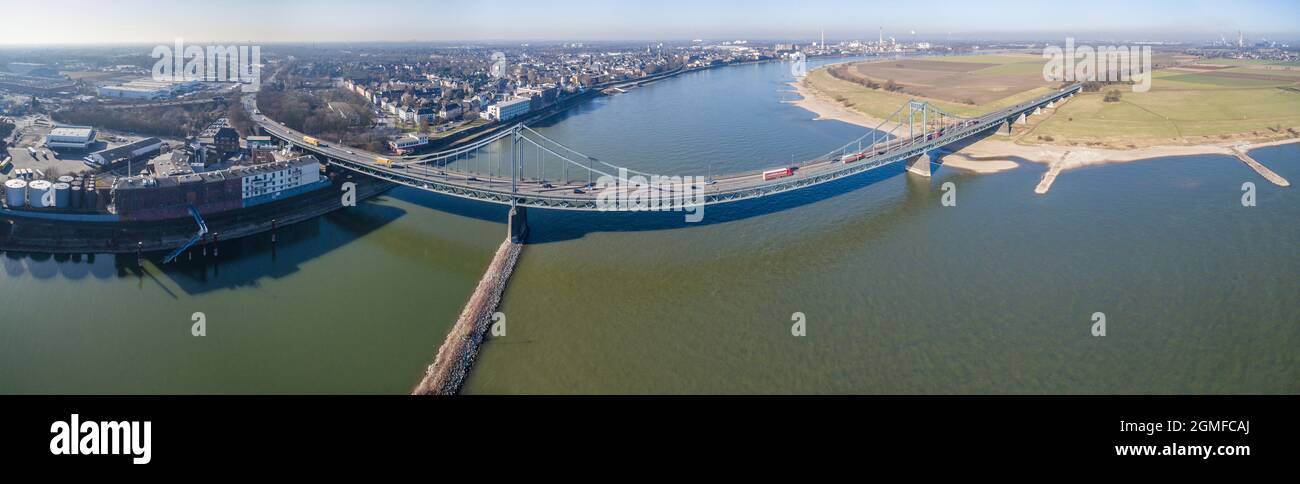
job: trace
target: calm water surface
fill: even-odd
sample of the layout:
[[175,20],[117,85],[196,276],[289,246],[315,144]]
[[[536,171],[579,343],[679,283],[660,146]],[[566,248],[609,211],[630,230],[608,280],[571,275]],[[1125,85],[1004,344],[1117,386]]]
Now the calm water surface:
[[[529,213],[534,233],[504,300],[508,333],[486,344],[467,387],[469,393],[1291,393],[1300,392],[1300,194],[1271,185],[1233,158],[1205,156],[1158,159],[1065,172],[1046,196],[1032,193],[1044,167],[1031,164],[1009,172],[978,176],[942,167],[930,181],[906,175],[896,167],[776,198],[708,208],[702,224],[686,224],[676,215]],[[274,248],[265,237],[229,243],[217,259],[135,270],[133,257],[69,258],[6,253],[0,287],[0,393],[407,392],[420,376],[504,234],[504,210],[402,189],[354,209],[281,230]],[[544,134],[606,161],[661,173],[701,174],[759,169],[821,154],[865,132],[861,127],[821,120],[790,104],[788,65],[763,63],[694,73],[588,103],[537,128]],[[1300,180],[1300,146],[1259,149],[1255,157],[1292,182]],[[1106,313],[1108,336],[1094,339],[1089,332],[1093,312]],[[1242,182],[1258,186],[1258,207],[1240,206]],[[207,315],[208,337],[190,337],[191,314]],[[941,207],[942,183],[956,183],[958,206]],[[789,335],[794,312],[807,315],[807,337]]]

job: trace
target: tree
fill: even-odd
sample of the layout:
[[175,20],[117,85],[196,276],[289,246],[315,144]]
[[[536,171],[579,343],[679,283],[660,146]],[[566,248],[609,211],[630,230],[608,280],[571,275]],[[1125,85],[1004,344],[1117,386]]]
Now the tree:
[[1103,101],[1108,103],[1117,102],[1121,101],[1121,92],[1118,90],[1109,90],[1105,95]]
[[232,126],[243,136],[248,136],[255,133],[255,126],[241,102],[228,103],[227,110],[227,117]]

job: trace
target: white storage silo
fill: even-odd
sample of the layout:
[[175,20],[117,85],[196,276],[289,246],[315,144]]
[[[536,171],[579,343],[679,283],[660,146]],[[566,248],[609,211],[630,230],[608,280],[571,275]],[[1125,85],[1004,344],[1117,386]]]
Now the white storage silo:
[[70,183],[59,182],[52,185],[52,189],[54,192],[54,207],[64,209],[69,207],[70,199]]
[[8,207],[12,209],[16,209],[25,207],[27,194],[27,182],[20,179],[11,179],[4,182],[5,190],[5,196]]
[[48,180],[36,180],[28,183],[28,203],[30,207],[37,208],[44,208],[53,206],[52,185]]

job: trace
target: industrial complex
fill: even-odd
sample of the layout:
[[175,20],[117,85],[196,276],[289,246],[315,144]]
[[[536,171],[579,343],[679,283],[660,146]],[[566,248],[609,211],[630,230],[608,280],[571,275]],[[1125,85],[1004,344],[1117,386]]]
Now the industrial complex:
[[[201,226],[203,217],[229,215],[245,209],[291,199],[332,185],[316,157],[281,148],[268,137],[256,135],[243,140],[224,117],[205,127],[200,133],[175,146],[156,137],[140,138],[103,147],[93,126],[54,126],[40,145],[48,150],[29,149],[32,167],[9,170],[11,177],[5,181],[0,213],[19,224],[28,221],[114,226],[126,223],[184,221],[195,218]],[[81,155],[82,166],[77,170],[60,170],[62,160]]]

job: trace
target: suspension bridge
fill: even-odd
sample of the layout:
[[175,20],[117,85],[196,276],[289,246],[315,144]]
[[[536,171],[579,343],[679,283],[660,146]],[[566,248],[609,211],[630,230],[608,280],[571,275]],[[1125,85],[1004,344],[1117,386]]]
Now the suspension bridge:
[[[649,178],[654,175],[581,153],[520,123],[452,149],[434,153],[402,156],[385,156],[316,139],[257,113],[252,118],[265,133],[303,152],[313,153],[330,164],[370,176],[422,190],[513,207],[511,233],[515,233],[515,214],[523,221],[525,207],[561,210],[606,211],[599,202],[598,180],[603,176],[638,175]],[[1082,91],[1082,83],[1071,84],[1041,97],[977,117],[954,116],[924,101],[909,100],[868,133],[817,158],[763,170],[724,174],[690,186],[703,205],[732,202],[774,195],[821,184],[904,161],[909,172],[929,177],[933,160],[943,147],[995,129],[1006,129]]]
[[[411,392],[417,395],[458,393],[478,352],[520,253],[528,231],[526,208],[603,211],[602,194],[611,189],[605,176],[621,179],[631,174],[650,179],[653,175],[581,153],[520,123],[455,148],[429,154],[389,157],[332,144],[297,132],[254,111],[253,119],[269,135],[297,149],[312,153],[330,164],[373,177],[427,191],[510,206],[509,233],[419,383]],[[954,116],[923,101],[909,100],[868,133],[820,157],[780,167],[700,179],[680,176],[675,179],[690,186],[668,184],[668,191],[695,192],[691,202],[700,205],[727,203],[789,192],[870,171],[894,163],[906,163],[909,172],[929,178],[933,158],[945,146],[997,129],[1008,128],[1082,90],[1082,84],[1072,84],[1039,98],[974,118]]]

